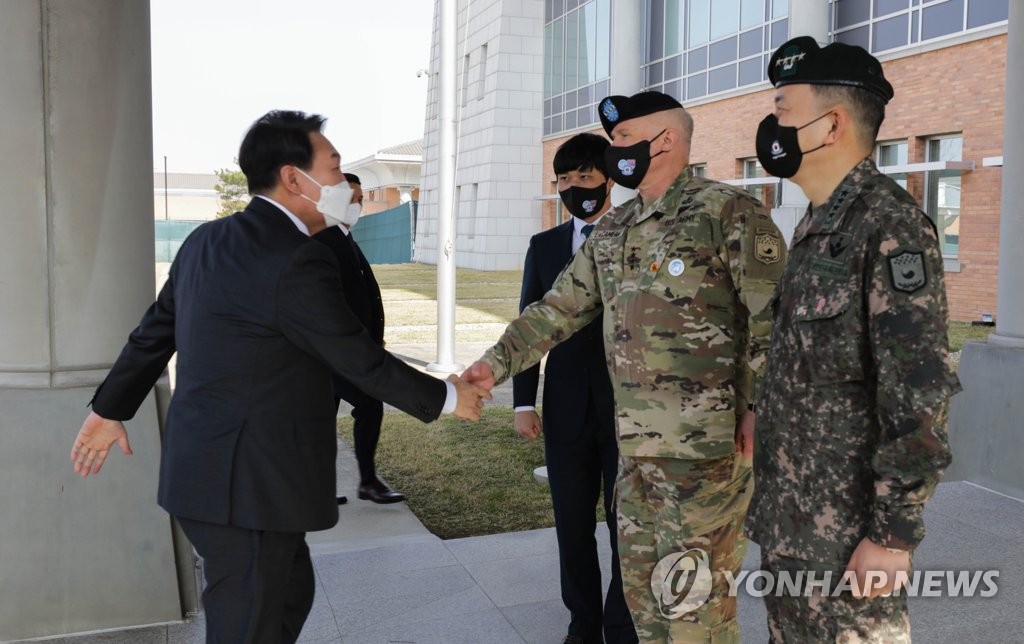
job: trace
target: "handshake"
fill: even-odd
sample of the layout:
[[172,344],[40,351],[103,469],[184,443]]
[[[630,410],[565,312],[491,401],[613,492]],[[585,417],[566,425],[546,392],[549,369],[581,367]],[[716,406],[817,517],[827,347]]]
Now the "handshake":
[[483,406],[483,401],[493,399],[490,391],[495,384],[495,379],[489,365],[478,360],[462,373],[461,377],[453,374],[446,379],[455,386],[457,397],[456,409],[451,414],[463,420],[479,420]]

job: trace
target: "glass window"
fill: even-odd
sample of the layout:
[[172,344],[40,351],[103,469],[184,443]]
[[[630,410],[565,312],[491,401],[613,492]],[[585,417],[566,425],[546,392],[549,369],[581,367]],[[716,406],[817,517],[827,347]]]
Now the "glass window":
[[593,100],[607,94],[607,81],[610,70],[610,0],[572,0],[556,2],[549,0],[545,5],[551,20],[545,25],[544,36],[545,49],[544,114],[543,128],[545,136],[596,122]]
[[741,0],[740,11],[740,29],[746,29],[760,24],[763,22],[765,10],[765,0]]
[[909,0],[874,0],[874,9],[873,13],[875,17],[884,16],[902,10],[906,10],[909,5]]
[[705,43],[709,41],[710,21],[710,0],[688,0],[689,12],[689,35],[688,46],[691,47]]
[[730,64],[710,71],[708,77],[708,93],[714,93],[731,89],[736,88],[736,64]]
[[694,177],[707,177],[707,167],[706,163],[700,163],[698,164],[690,164],[690,168]]
[[864,26],[836,34],[835,39],[836,41],[869,49],[870,45],[869,41],[870,33],[870,26]]
[[[774,185],[767,184],[742,185],[744,189],[769,208],[775,207],[776,190]],[[741,160],[744,179],[763,178],[768,176],[756,158],[749,158]]]
[[656,60],[663,57],[664,33],[664,10],[665,8],[663,0],[652,0],[648,3],[647,22],[648,54],[648,60]]
[[1001,21],[1008,20],[1009,0],[972,0],[968,5],[967,28],[973,28]]
[[706,83],[706,73],[701,73],[689,77],[687,81],[687,99],[690,100],[703,97],[707,94]]
[[761,57],[756,57],[739,63],[739,85],[742,86],[756,83],[762,80],[763,69]]
[[[957,256],[959,243],[961,172],[957,170],[940,170],[926,173],[925,180],[926,187],[925,202],[925,210],[935,223],[938,230],[943,254],[947,256]],[[935,138],[928,141],[926,151],[926,162],[942,161],[959,161],[962,157],[962,136]]]
[[727,63],[736,60],[737,54],[737,37],[731,37],[712,44],[709,48],[709,66],[713,67]]
[[740,9],[739,0],[716,0],[711,7],[710,39],[713,40],[735,33],[739,30]]
[[701,71],[707,68],[707,62],[708,52],[706,47],[703,47],[689,52],[688,63],[688,71],[691,72]]
[[672,79],[680,77],[682,72],[682,56],[676,56],[665,61],[664,74],[664,79]]
[[579,86],[578,79],[580,44],[579,40],[580,16],[579,11],[573,11],[566,16],[565,29],[565,62],[564,81],[566,90],[574,90]]
[[906,45],[908,41],[908,31],[907,26],[908,18],[908,14],[902,14],[897,16],[876,22],[874,25],[873,42],[871,51],[876,52]]
[[772,42],[771,47],[773,50],[778,48],[789,39],[788,30],[788,20],[782,20],[772,23],[771,36]]
[[772,17],[773,19],[785,17],[789,15],[789,4],[788,0],[772,0]]
[[847,27],[859,23],[866,21],[870,18],[870,12],[871,4],[870,0],[837,0],[834,5],[835,9],[835,23],[837,28]]
[[962,31],[964,27],[963,21],[964,13],[963,0],[948,0],[944,2],[923,8],[922,31],[922,41]]
[[669,55],[681,52],[685,50],[685,44],[683,36],[685,33],[684,28],[685,0],[665,0],[665,23],[667,27],[665,30],[665,55]]
[[762,34],[762,29],[758,28],[744,33],[739,36],[739,55],[741,58],[761,53],[763,51]]
[[[908,162],[908,155],[909,147],[907,141],[900,141],[880,142],[876,149],[876,164],[883,169],[888,166],[893,166],[906,165]],[[907,175],[904,173],[897,173],[887,175],[893,179],[903,188],[907,190]]]

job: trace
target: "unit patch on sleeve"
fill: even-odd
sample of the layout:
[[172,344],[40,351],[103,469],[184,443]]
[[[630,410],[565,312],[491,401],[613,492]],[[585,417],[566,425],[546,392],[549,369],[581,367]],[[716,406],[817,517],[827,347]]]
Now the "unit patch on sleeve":
[[927,278],[923,253],[919,251],[908,251],[904,250],[888,258],[892,285],[895,290],[907,293],[914,293],[927,283]]
[[781,242],[776,233],[770,229],[757,229],[755,239],[754,255],[757,260],[765,264],[774,264],[781,260]]

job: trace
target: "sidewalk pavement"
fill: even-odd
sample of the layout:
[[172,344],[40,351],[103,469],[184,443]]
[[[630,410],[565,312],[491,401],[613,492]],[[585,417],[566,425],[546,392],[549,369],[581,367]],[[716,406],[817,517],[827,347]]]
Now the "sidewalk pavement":
[[[553,528],[444,541],[429,533],[404,503],[382,506],[356,499],[357,468],[350,448],[339,444],[338,491],[349,496],[336,528],[308,535],[316,574],[316,599],[299,642],[355,644],[416,643],[458,644],[557,643],[564,636],[569,614],[560,602],[557,548]],[[942,483],[924,513],[929,534],[914,556],[917,570],[999,570],[997,595],[991,598],[911,598],[910,603],[914,641],[940,644],[970,642],[1024,642],[1024,503],[964,482]],[[201,644],[204,640],[204,622],[201,614],[181,622],[52,639],[70,644]],[[744,642],[765,642],[768,638],[762,599],[739,593],[739,616]],[[433,345],[405,345],[388,348],[415,361],[434,361]],[[488,345],[459,345],[455,358],[469,365]],[[759,569],[759,550],[753,543],[741,569],[753,572]],[[597,536],[603,566],[609,559],[608,535],[599,525]],[[497,387],[495,404],[510,404],[510,387]]]

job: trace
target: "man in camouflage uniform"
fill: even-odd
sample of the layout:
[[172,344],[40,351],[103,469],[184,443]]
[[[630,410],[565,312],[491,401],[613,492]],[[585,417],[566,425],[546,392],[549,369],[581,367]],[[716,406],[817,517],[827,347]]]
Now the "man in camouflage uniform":
[[[792,239],[789,261],[773,301],[774,327],[768,364],[757,405],[755,468],[757,484],[747,524],[749,534],[762,548],[762,567],[772,573],[807,571],[832,574],[830,589],[817,588],[807,597],[765,597],[772,642],[910,642],[906,596],[881,596],[891,591],[896,571],[909,571],[912,550],[923,537],[922,511],[950,457],[945,428],[949,398],[960,386],[948,362],[947,315],[941,254],[934,225],[907,192],[878,171],[871,158],[886,102],[894,95],[878,61],[861,48],[835,43],[821,49],[809,36],[785,42],[769,62],[769,77],[776,86],[775,109],[758,130],[757,153],[767,172],[794,180],[812,202]],[[855,591],[835,595],[845,572]],[[866,583],[870,572],[885,572],[887,583]]]
[[766,307],[786,259],[781,235],[761,203],[737,188],[693,176],[687,169],[693,122],[677,101],[659,92],[646,92],[631,97],[611,96],[599,103],[602,124],[614,141],[606,154],[606,169],[616,182],[639,191],[638,197],[609,212],[542,300],[527,307],[492,348],[463,375],[483,385],[501,381],[539,361],[547,351],[602,314],[607,361],[614,389],[620,468],[617,484],[618,545],[625,595],[641,642],[739,642],[735,597],[730,599],[724,571],[738,571],[747,546],[741,528],[752,490],[751,465],[753,414],[748,409],[762,372],[770,335],[770,312]]

